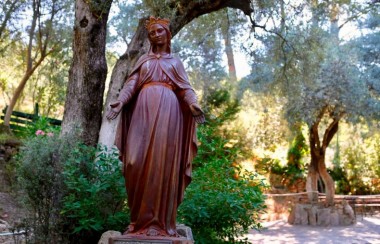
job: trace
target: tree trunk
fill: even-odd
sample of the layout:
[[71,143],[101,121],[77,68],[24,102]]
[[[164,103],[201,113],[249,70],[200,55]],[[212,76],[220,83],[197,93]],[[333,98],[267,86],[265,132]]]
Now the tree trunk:
[[234,55],[232,45],[230,29],[230,22],[228,12],[228,10],[226,10],[226,18],[222,20],[222,23],[221,30],[224,41],[225,47],[225,52],[227,57],[229,76],[229,78],[231,82],[236,84],[237,81],[236,68],[234,60]]
[[41,57],[38,62],[34,64],[32,68],[25,73],[23,77],[15,91],[13,95],[4,117],[4,126],[8,127],[9,129],[10,125],[10,119],[17,101],[22,93],[27,82],[34,72],[39,66],[42,62],[46,56],[42,57]]
[[108,108],[111,103],[117,100],[117,98],[126,78],[130,73],[134,65],[137,61],[139,57],[148,51],[149,47],[149,42],[147,38],[147,32],[144,26],[145,21],[147,18],[139,19],[139,23],[136,32],[128,46],[127,51],[119,58],[114,67],[111,78],[108,91],[103,115],[101,127],[99,135],[99,143],[104,145],[108,147],[113,147],[114,143],[119,116],[114,120],[108,120],[105,116]]
[[[99,143],[109,147],[113,145],[118,121],[116,120],[108,121],[105,116],[110,104],[111,103],[116,100],[117,96],[125,81],[139,57],[148,51],[149,43],[147,39],[147,34],[144,25],[145,19],[141,19],[139,22],[136,33],[132,39],[126,51],[117,62],[113,70],[109,89],[106,100],[99,137]],[[201,15],[209,13],[228,7],[236,8],[241,10],[248,15],[252,13],[251,2],[250,0],[226,0],[228,1],[217,0],[199,1],[195,0],[187,1],[183,0],[175,4],[169,6],[175,14],[170,20],[170,29],[173,37],[188,23]]]
[[330,33],[333,39],[332,39],[335,45],[339,45],[340,41],[339,40],[339,27],[338,23],[339,19],[339,13],[340,9],[339,8],[339,4],[334,2],[331,4],[330,17]]
[[23,77],[16,89],[13,95],[4,117],[4,126],[10,128],[10,119],[17,101],[21,94],[27,82],[32,75],[36,69],[42,62],[46,56],[44,53],[41,53],[41,56],[37,63],[33,65],[33,59],[32,55],[33,49],[33,41],[37,25],[37,21],[40,16],[40,1],[33,1],[33,14],[30,31],[29,32],[29,36],[27,52],[26,61],[26,69]]
[[326,202],[328,206],[333,206],[334,204],[335,190],[335,186],[334,182],[332,178],[327,171],[326,165],[325,162],[325,155],[322,155],[324,156],[320,158],[318,164],[318,171],[321,178],[325,185],[326,195]]
[[[311,161],[308,169],[307,184],[307,191],[317,191],[317,184],[319,175],[325,185],[326,193],[326,203],[331,207],[334,203],[335,189],[335,185],[333,180],[327,171],[325,162],[325,158],[326,150],[332,139],[336,133],[337,133],[340,119],[344,114],[341,114],[334,118],[332,118],[332,122],[329,124],[324,133],[322,141],[320,141],[319,136],[318,127],[321,120],[325,113],[327,108],[324,108],[320,113],[315,123],[310,127],[309,131],[310,153],[311,157]],[[309,193],[308,196],[310,202],[315,203],[318,198],[314,193]]]
[[74,130],[78,130],[79,136],[87,145],[94,145],[97,143],[99,131],[101,123],[101,112],[103,104],[103,96],[107,71],[107,66],[105,54],[106,38],[106,27],[112,0],[105,1],[101,4],[97,4],[92,1],[76,0],[73,46],[73,59],[69,73],[69,81],[65,105],[65,110],[62,125],[62,135],[68,134]]
[[330,206],[332,206],[334,202],[335,188],[334,182],[327,170],[325,162],[325,153],[312,157],[311,161],[316,162],[310,164],[308,170],[309,170],[307,178],[307,191],[313,191],[307,194],[311,203],[315,203],[318,202],[318,182],[319,176],[325,185],[326,195],[326,203]]
[[311,203],[317,203],[318,201],[318,181],[319,175],[316,169],[316,164],[315,166],[312,162],[308,167],[308,172],[306,185],[306,189],[308,193],[308,198]]

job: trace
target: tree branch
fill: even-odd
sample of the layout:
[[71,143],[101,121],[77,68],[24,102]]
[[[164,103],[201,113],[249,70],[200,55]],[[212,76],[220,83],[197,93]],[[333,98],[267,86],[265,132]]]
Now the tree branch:
[[[20,2],[17,0],[13,0],[13,2],[11,2],[11,4],[8,10],[5,12],[3,21],[2,22],[0,26],[0,40],[2,39],[3,35],[4,32],[7,25],[7,23],[11,18],[12,13],[16,11],[21,5],[22,4],[16,5],[16,4]],[[5,4],[4,2],[4,7],[8,2],[8,0]]]
[[380,1],[372,1],[372,3],[366,3],[369,5],[364,8],[365,9],[360,10],[360,12],[358,14],[351,16],[348,18],[340,25],[337,27],[340,29],[346,24],[353,20],[357,19],[363,15],[368,13],[374,6],[375,4],[380,2]]
[[323,116],[325,113],[327,109],[327,106],[326,106],[322,108],[322,109],[318,115],[316,120],[310,128],[310,137],[314,137],[312,138],[310,139],[310,143],[313,138],[314,142],[309,144],[311,146],[315,147],[318,152],[321,148],[321,143],[319,137],[318,129],[321,119],[322,121]]
[[323,140],[322,145],[322,146],[324,150],[327,148],[331,141],[334,136],[338,130],[339,126],[339,122],[342,117],[343,117],[344,113],[341,113],[340,115],[334,118],[332,123],[328,126],[325,131]]
[[182,0],[177,4],[173,6],[175,6],[173,10],[175,16],[171,18],[171,31],[173,36],[175,36],[181,28],[190,22],[194,19],[205,14],[213,12],[228,7],[239,9],[244,12],[244,14],[249,16],[253,11],[251,4],[252,0],[212,0],[204,1],[194,0],[190,1],[186,0]]

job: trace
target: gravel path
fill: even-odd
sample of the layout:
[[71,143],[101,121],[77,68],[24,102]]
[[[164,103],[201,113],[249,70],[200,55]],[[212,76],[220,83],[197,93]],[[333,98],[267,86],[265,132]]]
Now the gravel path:
[[285,220],[280,220],[272,222],[263,223],[264,229],[260,232],[252,229],[246,236],[251,243],[258,244],[284,244],[282,243],[291,244],[305,243],[342,244],[380,244],[380,216],[365,217],[357,216],[357,224],[351,226],[337,227],[318,227],[294,225],[289,225]]

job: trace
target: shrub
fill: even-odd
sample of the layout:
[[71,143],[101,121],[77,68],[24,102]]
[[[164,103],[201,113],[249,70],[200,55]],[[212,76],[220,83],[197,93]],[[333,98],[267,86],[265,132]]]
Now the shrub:
[[254,174],[247,172],[240,175],[239,179],[234,179],[233,176],[238,168],[231,167],[230,162],[222,158],[221,159],[210,161],[202,167],[198,168],[193,175],[193,181],[187,189],[184,202],[180,205],[179,212],[179,221],[192,227],[197,243],[221,243],[225,241],[234,242],[243,234],[247,232],[249,228],[260,228],[259,219],[259,214],[263,212],[264,208],[264,197],[261,190],[264,185],[261,181],[257,181]]
[[26,220],[27,224],[33,229],[32,243],[48,243],[52,242],[61,243],[61,231],[60,227],[62,223],[62,219],[60,216],[61,202],[64,190],[62,174],[62,165],[59,159],[61,143],[57,136],[55,135],[50,137],[44,136],[38,136],[24,141],[24,145],[21,149],[18,159],[18,166],[16,170],[18,177],[18,183],[21,190],[21,194],[24,205],[30,214]]
[[302,132],[300,128],[299,128],[295,137],[292,142],[288,151],[287,158],[288,161],[285,170],[285,174],[287,178],[292,180],[293,181],[296,179],[305,178],[305,169],[303,160],[302,160],[304,156],[308,153],[308,146]]
[[234,128],[231,123],[239,109],[238,102],[230,100],[228,91],[217,91],[205,99],[207,103],[203,106],[207,112],[207,124],[198,128],[199,147],[197,156],[194,161],[193,181],[186,190],[184,202],[180,205],[178,213],[178,222],[188,225],[192,228],[197,243],[213,243],[234,242],[250,228],[260,228],[258,214],[264,211],[264,197],[261,190],[264,186],[263,182],[258,180],[254,174],[246,171],[242,173],[236,162],[245,155],[250,154],[246,146],[245,139],[235,126]]
[[96,149],[83,145],[78,145],[71,153],[70,157],[65,161],[64,172],[64,182],[66,186],[66,193],[63,199],[63,207],[61,213],[68,221],[69,225],[65,227],[73,234],[76,242],[83,237],[84,243],[89,241],[88,236],[94,236],[95,242],[99,235],[103,232],[110,229],[122,229],[126,227],[129,216],[125,201],[126,197],[124,182],[122,175],[120,162],[118,159],[118,152],[115,150],[108,150],[104,147],[98,148],[98,152],[95,158]]
[[127,225],[128,214],[125,210],[124,198],[126,198],[124,184],[116,151],[109,151],[105,148],[95,148],[83,145],[75,136],[60,138],[56,135],[44,133],[37,133],[37,135],[26,140],[19,154],[17,171],[20,188],[26,208],[30,214],[26,222],[33,230],[33,235],[29,236],[31,243],[93,243],[99,238],[102,232],[112,227],[121,229]]

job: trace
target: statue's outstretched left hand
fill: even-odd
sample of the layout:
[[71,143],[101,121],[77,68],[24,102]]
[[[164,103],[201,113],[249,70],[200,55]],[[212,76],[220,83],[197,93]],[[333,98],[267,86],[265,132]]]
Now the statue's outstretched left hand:
[[201,124],[205,123],[205,117],[204,113],[200,107],[197,103],[193,103],[195,104],[191,104],[190,107],[191,112],[196,122],[196,123]]

